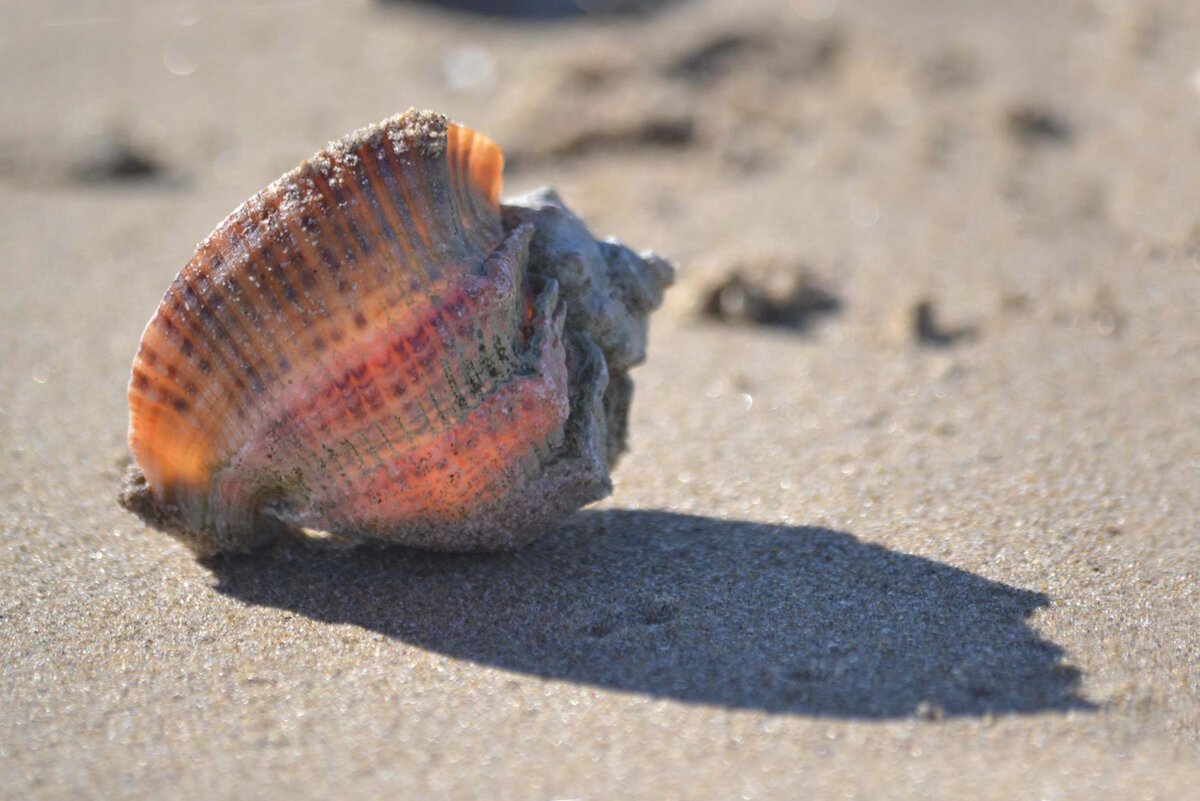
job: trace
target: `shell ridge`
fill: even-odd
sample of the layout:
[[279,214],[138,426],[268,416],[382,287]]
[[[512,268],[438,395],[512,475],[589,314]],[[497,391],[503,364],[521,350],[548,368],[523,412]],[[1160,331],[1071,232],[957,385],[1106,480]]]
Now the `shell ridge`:
[[[486,234],[481,235],[478,214],[471,218],[470,194],[456,189],[463,176],[453,160],[455,153],[454,142],[460,127],[450,124],[441,115],[423,115],[412,113],[388,120],[382,125],[394,147],[383,148],[384,158],[380,162],[387,165],[395,180],[387,182],[388,187],[401,190],[395,206],[406,209],[424,249],[432,254],[437,247],[448,248],[456,262],[468,257],[479,258],[479,251],[489,252],[501,237],[498,212],[492,212]],[[456,219],[459,225],[450,225]]]
[[483,208],[478,203],[492,189],[477,184],[470,165],[471,142],[482,140],[481,136],[462,126],[452,125],[447,137],[447,163],[452,181],[448,189],[459,198],[458,213],[459,223],[469,236],[477,236],[481,233],[474,221],[481,220],[499,219],[499,206]]
[[[189,284],[195,272],[185,268],[173,284],[169,294],[171,302],[162,304],[152,321],[154,325],[153,336],[144,338],[136,362],[149,365],[158,379],[158,398],[152,401],[154,426],[162,425],[162,412],[170,410],[172,415],[189,429],[194,429],[194,418],[177,408],[171,408],[169,399],[163,396],[162,384],[172,380],[169,370],[160,369],[161,357],[155,352],[158,344],[167,338],[169,330],[177,325],[170,320],[184,317],[183,311],[203,310],[199,317],[219,336],[224,335],[223,343],[236,354],[240,354],[236,342],[214,313],[206,308],[199,295]],[[194,462],[204,457],[193,452],[194,438],[174,439],[160,444],[182,457],[186,456],[193,466],[182,471],[191,474],[199,467]],[[161,500],[168,500],[175,490],[165,485],[175,483],[175,479],[167,479],[156,471],[154,477],[158,482],[155,494]],[[139,443],[131,428],[131,448],[135,448],[135,454],[144,453],[148,443]],[[221,349],[222,358],[226,358],[229,350]]]
[[[202,344],[210,346],[209,352],[232,369],[231,374],[239,376],[242,372],[241,367],[246,357],[242,349],[250,340],[245,330],[231,331],[237,321],[225,319],[213,305],[210,296],[206,298],[198,287],[200,274],[195,271],[185,271],[181,276],[183,307],[179,316],[194,320],[198,318],[205,323],[205,340]],[[194,404],[191,413],[198,423],[215,408],[220,408],[222,399],[218,387],[214,386]],[[188,447],[203,447],[203,443],[198,442],[203,426],[197,424],[195,437],[189,438]],[[214,339],[221,340],[225,348],[211,348]],[[214,458],[214,443],[209,442],[208,458]],[[184,362],[190,368],[196,367],[191,362]]]
[[[244,330],[235,335],[231,330],[234,321],[224,321],[212,301],[212,282],[205,279],[203,273],[196,269],[185,268],[180,274],[177,281],[172,287],[170,299],[160,307],[156,329],[161,332],[168,329],[167,321],[173,318],[188,319],[187,325],[203,351],[221,364],[231,367],[239,366],[245,360],[238,340],[246,341]],[[207,284],[210,290],[206,293],[200,284]],[[200,326],[194,324],[198,318]]]
[[[341,230],[328,234],[322,231],[318,216],[312,207],[320,202],[317,182],[311,173],[306,173],[303,185],[288,187],[286,200],[281,202],[277,219],[279,223],[278,236],[284,243],[284,247],[297,255],[292,268],[299,280],[305,305],[312,305],[312,298],[332,294],[336,287],[330,278],[329,264],[333,261],[333,256],[324,245],[323,240],[341,239]],[[310,229],[321,231],[324,236],[314,238]]]
[[488,202],[487,195],[488,189],[477,182],[477,173],[481,160],[481,156],[477,149],[482,146],[483,138],[471,132],[469,138],[470,142],[469,146],[463,148],[462,164],[465,198],[470,210],[471,216],[476,219],[482,219],[492,216],[499,217],[499,209]]
[[[403,264],[413,256],[405,253],[405,246],[400,243],[400,238],[388,223],[371,183],[371,177],[361,159],[354,171],[348,174],[346,184],[363,227],[373,233],[375,242],[384,243],[385,253],[389,253],[393,262]],[[373,279],[376,285],[382,285],[384,278],[380,263],[381,257],[376,248],[371,248],[366,253],[367,258],[359,265],[363,273],[356,277],[363,279],[369,276]]]
[[[461,162],[462,150],[460,143],[462,135],[462,129],[458,126],[452,126],[447,132],[447,144],[446,161],[448,169],[449,185],[449,190],[456,198],[465,196],[466,173]],[[454,209],[456,219],[462,229],[470,228],[465,208],[459,207]]]
[[[246,352],[262,352],[261,343],[267,329],[273,306],[277,305],[265,283],[249,266],[254,260],[261,237],[255,220],[248,215],[232,218],[225,234],[233,250],[238,253],[246,269],[242,275],[229,275],[224,285],[215,285],[212,300],[222,297],[221,308],[228,310],[229,306],[225,301],[226,289],[237,288],[232,294],[237,298],[237,315],[222,315],[211,309],[202,317],[213,319],[221,329],[217,334],[226,337],[236,364],[249,381],[252,388],[260,385],[263,379],[253,359]],[[202,304],[198,294],[188,286],[185,290],[185,299]],[[237,328],[241,335],[240,342],[223,328],[226,321]],[[236,317],[244,315],[245,326]]]
[[[433,249],[431,237],[425,221],[428,217],[426,210],[420,208],[420,195],[415,195],[409,191],[402,178],[407,171],[416,169],[416,162],[411,158],[411,154],[401,154],[390,148],[382,148],[379,153],[380,166],[379,171],[391,198],[392,207],[402,219],[411,241],[427,253]],[[404,210],[410,210],[409,214],[398,214]],[[419,213],[411,213],[414,209]]]
[[499,174],[493,175],[489,185],[483,185],[471,163],[472,153],[472,144],[486,144],[494,152],[500,151],[491,141],[463,126],[453,125],[448,135],[447,146],[448,153],[447,164],[454,180],[450,188],[458,197],[458,206],[461,211],[460,222],[465,233],[489,249],[494,248],[496,241],[504,235],[500,220],[498,204],[488,204],[489,195],[499,192]]
[[[320,309],[307,309],[289,297],[287,275],[290,260],[279,242],[279,227],[271,224],[271,208],[264,206],[248,218],[248,229],[244,233],[250,264],[257,265],[257,270],[248,268],[245,274],[259,303],[254,304],[264,316],[265,324],[245,328],[247,350],[257,358],[245,357],[243,370],[249,379],[250,393],[256,398],[273,397],[275,388],[282,383],[283,365],[278,360],[280,353],[289,353],[289,347],[296,339],[296,331],[313,330],[323,316]],[[247,423],[252,432],[260,426],[264,416],[261,404],[256,404],[255,412]],[[285,339],[282,343],[279,337],[281,331]]]
[[500,207],[500,199],[504,161],[503,153],[497,144],[489,138],[464,126],[454,125],[452,146],[464,152],[463,178],[473,186],[480,199],[484,200],[492,212],[498,212]]
[[270,367],[269,383],[278,383],[284,371],[278,360],[280,344],[285,347],[296,340],[295,331],[321,330],[329,315],[324,307],[303,302],[293,280],[299,274],[299,254],[291,254],[284,241],[286,227],[264,220],[263,227],[259,234],[255,261],[260,265],[259,282],[274,312],[276,326],[257,330],[259,344],[264,342],[268,332],[284,331],[287,339],[281,344],[276,336],[270,343],[273,347],[258,349],[262,364]]
[[485,191],[477,182],[476,172],[481,168],[483,159],[482,148],[483,143],[480,137],[472,135],[468,137],[468,141],[462,149],[462,169],[464,176],[464,182],[468,188],[466,194],[473,216],[481,216],[486,208],[493,213],[499,212],[486,201]]
[[445,157],[431,169],[410,169],[402,172],[408,195],[415,200],[414,215],[428,221],[426,225],[442,235],[431,238],[429,253],[438,259],[462,260],[466,253],[480,254],[491,249],[491,245],[486,245],[468,231],[469,227],[461,218],[464,213],[460,196],[446,188],[455,181],[456,175],[448,159],[451,151],[447,148]]
[[[337,197],[330,181],[325,175],[314,173],[311,177],[312,187],[316,195],[311,201],[312,208],[305,208],[306,215],[301,224],[309,236],[304,237],[314,249],[321,252],[321,264],[325,269],[320,272],[322,280],[332,285],[334,273],[340,272],[342,262],[356,263],[360,255],[356,250],[356,241],[348,229],[341,202]],[[328,246],[330,242],[340,247],[338,255],[330,253]],[[315,229],[315,233],[308,230],[310,226]],[[318,215],[318,210],[324,211]]]
[[349,282],[343,274],[346,269],[354,271],[362,269],[362,265],[368,263],[372,255],[372,249],[363,231],[363,225],[358,208],[358,202],[354,197],[350,187],[357,183],[341,172],[331,177],[321,176],[323,184],[332,196],[332,204],[325,207],[325,213],[337,214],[341,222],[336,227],[345,232],[345,241],[352,246],[346,251],[347,258],[344,262],[335,260],[334,265],[338,269],[339,281]]
[[[390,194],[381,197],[377,190],[379,184],[387,185],[382,173],[387,171],[380,162],[382,150],[381,145],[378,150],[365,152],[360,159],[356,175],[355,187],[372,212],[372,221],[388,243],[393,256],[392,262],[399,269],[409,274],[418,272],[424,275],[427,283],[432,283],[436,279],[429,271],[429,261],[425,256],[427,251],[404,220],[405,215],[396,208]],[[382,286],[389,277],[386,263],[376,263],[376,278]]]
[[[195,260],[181,274],[184,284],[190,284],[190,292],[183,292],[187,314],[180,314],[188,319],[190,328],[200,341],[198,349],[207,355],[196,363],[200,372],[220,377],[219,381],[210,381],[211,391],[206,393],[202,407],[205,413],[232,413],[238,420],[228,429],[231,436],[249,415],[243,403],[246,383],[242,377],[244,364],[248,362],[240,343],[250,343],[249,331],[254,327],[246,317],[240,292],[234,293],[231,285],[236,281],[228,272],[214,276],[204,273],[204,260]],[[218,443],[213,443],[214,450],[219,450]]]
[[[335,188],[322,175],[314,179],[314,187],[321,197],[321,205],[325,213],[319,215],[314,212],[312,219],[319,233],[314,244],[323,253],[322,262],[325,269],[324,280],[333,288],[340,290],[339,278],[335,280],[334,275],[341,273],[342,265],[337,258],[328,253],[325,242],[336,241],[341,247],[345,257],[344,261],[352,265],[359,263],[365,258],[365,254],[356,249],[357,243],[354,236],[349,231],[349,220],[344,204],[338,197]],[[388,290],[390,286],[385,288],[381,310],[389,326],[392,321]],[[399,283],[392,281],[393,286]]]
[[[185,402],[181,398],[181,379],[175,373],[175,364],[181,361],[181,355],[173,341],[174,337],[155,329],[149,338],[145,337],[134,362],[129,390],[131,399],[148,405],[147,412],[158,426],[164,416],[176,418],[179,424],[190,426],[190,421]],[[163,362],[171,365],[164,370]],[[160,317],[156,316],[155,322],[159,322]]]

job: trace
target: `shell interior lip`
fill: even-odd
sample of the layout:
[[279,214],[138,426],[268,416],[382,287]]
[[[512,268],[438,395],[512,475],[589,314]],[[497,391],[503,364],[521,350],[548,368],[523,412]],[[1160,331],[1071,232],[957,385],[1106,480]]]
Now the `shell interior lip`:
[[502,152],[492,141],[435,113],[410,111],[348,135],[274,182],[225,218],[175,279],[143,334],[130,380],[130,447],[137,463],[121,502],[153,524],[177,534],[201,553],[248,549],[277,535],[281,527],[326,532],[336,539],[371,539],[447,549],[498,548],[523,543],[574,509],[611,491],[607,469],[622,449],[630,386],[624,372],[644,357],[646,319],[671,279],[671,266],[651,255],[642,258],[617,243],[598,243],[551,191],[500,207]]

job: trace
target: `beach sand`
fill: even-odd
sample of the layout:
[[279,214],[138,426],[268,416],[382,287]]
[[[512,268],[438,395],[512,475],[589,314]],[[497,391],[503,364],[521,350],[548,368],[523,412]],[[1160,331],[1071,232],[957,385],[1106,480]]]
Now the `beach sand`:
[[[0,796],[8,798],[863,798],[1200,798],[1200,170],[1200,6],[1186,1],[766,0],[750,4],[680,0],[642,14],[530,17],[559,3],[516,2],[524,17],[498,18],[407,2],[13,4],[0,31],[0,523]],[[143,326],[196,243],[242,201],[333,138],[411,106],[436,109],[495,138],[508,152],[507,195],[551,184],[594,231],[671,257],[680,275],[652,326],[649,362],[637,369],[630,451],[616,470],[614,494],[526,549],[494,556],[284,545],[247,557],[199,562],[180,544],[119,509],[129,367]]]

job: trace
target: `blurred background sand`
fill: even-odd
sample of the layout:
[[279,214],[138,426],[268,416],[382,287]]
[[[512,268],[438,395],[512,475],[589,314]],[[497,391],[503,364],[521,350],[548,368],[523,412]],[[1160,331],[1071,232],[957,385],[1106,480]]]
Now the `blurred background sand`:
[[[1200,784],[1200,261],[1200,6],[1183,0],[759,0],[471,2],[7,2],[0,28],[0,526],[0,797],[210,797],[778,798],[782,797],[1195,798]],[[125,383],[141,329],[196,243],[244,199],[335,137],[411,106],[436,109],[495,138],[509,154],[508,194],[551,183],[596,232],[672,257],[680,277],[653,325],[649,362],[638,370],[631,444],[611,498],[524,551],[491,557],[279,548],[250,558],[204,564],[116,507],[124,451]]]

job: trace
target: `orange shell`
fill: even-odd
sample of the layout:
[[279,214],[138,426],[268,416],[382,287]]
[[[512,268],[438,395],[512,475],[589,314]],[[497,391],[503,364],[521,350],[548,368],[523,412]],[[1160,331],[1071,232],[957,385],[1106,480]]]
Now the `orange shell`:
[[[503,155],[492,141],[435,113],[411,111],[349,135],[273,183],[229,216],[202,244],[171,286],[143,335],[130,382],[129,446],[140,469],[122,498],[124,504],[203,551],[244,550],[273,536],[280,526],[319,529],[356,539],[375,539],[441,549],[501,548],[525,542],[569,512],[608,493],[606,445],[576,447],[605,433],[568,433],[573,400],[588,396],[599,409],[608,379],[603,356],[581,337],[564,342],[565,309],[554,278],[527,274],[534,223],[504,229],[499,201]],[[569,386],[568,350],[573,370],[584,383]]]

